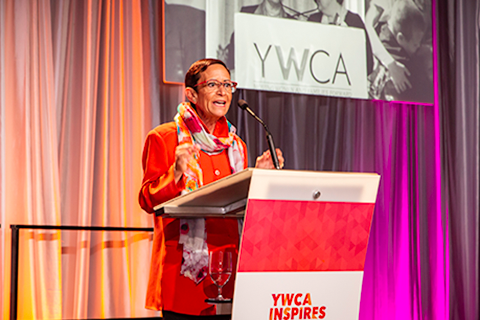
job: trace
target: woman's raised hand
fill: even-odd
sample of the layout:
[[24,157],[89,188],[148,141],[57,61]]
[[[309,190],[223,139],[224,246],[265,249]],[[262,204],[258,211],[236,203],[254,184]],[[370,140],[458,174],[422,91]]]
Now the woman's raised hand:
[[187,169],[187,165],[188,163],[194,155],[198,155],[200,148],[198,145],[185,143],[177,146],[175,150],[174,176],[175,181],[176,183],[179,181],[183,174]]

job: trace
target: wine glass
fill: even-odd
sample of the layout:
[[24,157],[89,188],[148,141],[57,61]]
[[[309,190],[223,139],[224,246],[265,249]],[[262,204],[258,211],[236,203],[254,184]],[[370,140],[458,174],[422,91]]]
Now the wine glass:
[[218,294],[214,301],[231,301],[231,299],[225,299],[222,295],[222,289],[224,285],[228,282],[231,276],[232,272],[232,252],[228,252],[220,250],[216,251],[209,251],[209,273],[212,280],[218,289]]

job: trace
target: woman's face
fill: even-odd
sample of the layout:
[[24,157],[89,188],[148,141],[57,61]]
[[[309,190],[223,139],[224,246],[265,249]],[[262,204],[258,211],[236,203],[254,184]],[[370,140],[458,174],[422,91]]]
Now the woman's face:
[[225,81],[230,81],[230,76],[225,67],[219,64],[214,64],[210,66],[202,73],[198,82],[200,85],[196,86],[197,91],[193,93],[193,99],[189,98],[196,106],[197,112],[202,120],[207,126],[218,121],[221,117],[225,116],[229,109],[232,98],[232,92],[224,87],[223,85],[214,87],[210,87],[205,83],[201,83],[206,81],[215,80],[221,83]]

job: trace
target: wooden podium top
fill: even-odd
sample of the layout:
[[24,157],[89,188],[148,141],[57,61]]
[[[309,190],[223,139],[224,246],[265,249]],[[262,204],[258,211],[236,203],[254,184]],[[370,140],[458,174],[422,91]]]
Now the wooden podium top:
[[226,216],[242,217],[244,211],[250,185],[250,181],[253,173],[253,168],[246,169],[209,184],[191,192],[180,196],[159,205],[154,208],[156,215],[162,215],[166,217],[183,217]]

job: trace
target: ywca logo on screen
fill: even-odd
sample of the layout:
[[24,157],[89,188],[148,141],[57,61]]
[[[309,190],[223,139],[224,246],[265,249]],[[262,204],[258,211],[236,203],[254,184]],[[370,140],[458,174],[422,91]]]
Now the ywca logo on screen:
[[324,319],[326,316],[326,306],[320,306],[312,305],[311,293],[272,293],[273,305],[270,309],[270,315],[269,320],[289,320],[318,319]]

